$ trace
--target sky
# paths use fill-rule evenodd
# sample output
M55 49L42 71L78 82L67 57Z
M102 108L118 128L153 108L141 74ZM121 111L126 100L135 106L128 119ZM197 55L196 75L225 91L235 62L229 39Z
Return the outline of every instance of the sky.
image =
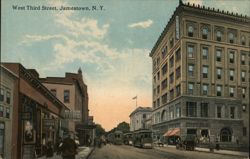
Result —
M41 77L55 76L62 77L68 72L77 72L78 68L82 67L84 82L88 85L89 103L90 115L94 115L94 121L102 125L107 132L121 122L125 121L129 123L129 115L136 107L136 101L131 98L137 96L138 106L152 106L152 62L149 54L155 43L178 5L179 0L69 0L65 1L55 0L1 0L1 62L19 62L27 68L33 68L37 70ZM250 16L250 0L183 0L184 4L188 2L193 3ZM42 10L42 6L48 7L75 6L89 8L89 10L74 11L64 10ZM28 10L27 5L32 6L40 6L40 10ZM25 10L15 10L13 6L25 7ZM96 6L99 10L92 10L92 6Z

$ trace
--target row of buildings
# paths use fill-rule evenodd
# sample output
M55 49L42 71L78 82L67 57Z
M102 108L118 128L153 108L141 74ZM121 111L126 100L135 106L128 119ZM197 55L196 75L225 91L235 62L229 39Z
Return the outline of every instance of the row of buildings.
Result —
M146 115L149 108L137 108L131 115L131 130L135 130L137 122L143 123L142 127L151 128L156 136L160 138L163 136L180 136L193 135L197 136L197 141L201 143L214 142L219 142L222 147L231 147L240 149L249 148L249 108L250 58L250 17L227 12L217 9L186 3L185 5L181 0L174 13L158 39L150 53L153 65L152 68L153 101L150 115ZM141 114L140 120L135 119L133 115L140 110Z
M81 145L86 145L88 140L89 139L93 138L95 126L93 122L93 117L89 116L87 85L84 83L81 69L78 70L78 73L66 73L65 77L54 77L40 78L38 72L34 69L27 69L22 65L18 63L1 63L0 69L1 67L0 108L0 154L2 158L9 159L32 159L36 156L41 156L45 155L45 148L47 143L50 142L54 145L67 134L71 133L75 134L75 139L79 141Z

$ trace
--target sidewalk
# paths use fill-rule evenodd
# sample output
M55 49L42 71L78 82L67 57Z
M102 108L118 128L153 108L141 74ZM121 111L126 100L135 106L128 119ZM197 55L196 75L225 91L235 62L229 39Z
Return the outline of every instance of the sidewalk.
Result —
M247 152L236 151L224 150L216 150L215 148L213 152L210 151L210 149L206 148L195 147L195 151L203 152L212 153L222 154L227 155L231 155L245 157L249 157L249 153ZM174 145L165 145L162 147L167 148L176 149L176 146Z
M89 147L81 146L82 147L78 147L78 154L76 155L76 159L87 159L92 152L94 148L93 147ZM50 158L47 159L62 159L62 156L60 155L56 155L56 153L54 153L54 156ZM44 155L43 157L39 157L38 159L46 159L46 158Z

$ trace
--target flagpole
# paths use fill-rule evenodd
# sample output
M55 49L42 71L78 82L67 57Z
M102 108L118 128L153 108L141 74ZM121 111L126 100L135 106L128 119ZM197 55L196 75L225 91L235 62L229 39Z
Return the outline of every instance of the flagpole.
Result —
M136 97L136 109L137 107L137 95Z

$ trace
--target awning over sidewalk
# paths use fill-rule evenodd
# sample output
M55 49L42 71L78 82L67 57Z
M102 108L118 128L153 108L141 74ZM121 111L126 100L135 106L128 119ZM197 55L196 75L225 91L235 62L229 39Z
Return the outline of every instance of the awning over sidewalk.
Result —
M175 130L174 128L172 132L171 130L171 134L170 132L169 136L179 136L180 134L180 128L175 128Z
M163 136L169 136L169 134L174 130L172 129L168 130Z
M163 136L167 136L165 137L172 136L179 136L180 134L180 128L174 128L176 129L171 129L166 132Z

